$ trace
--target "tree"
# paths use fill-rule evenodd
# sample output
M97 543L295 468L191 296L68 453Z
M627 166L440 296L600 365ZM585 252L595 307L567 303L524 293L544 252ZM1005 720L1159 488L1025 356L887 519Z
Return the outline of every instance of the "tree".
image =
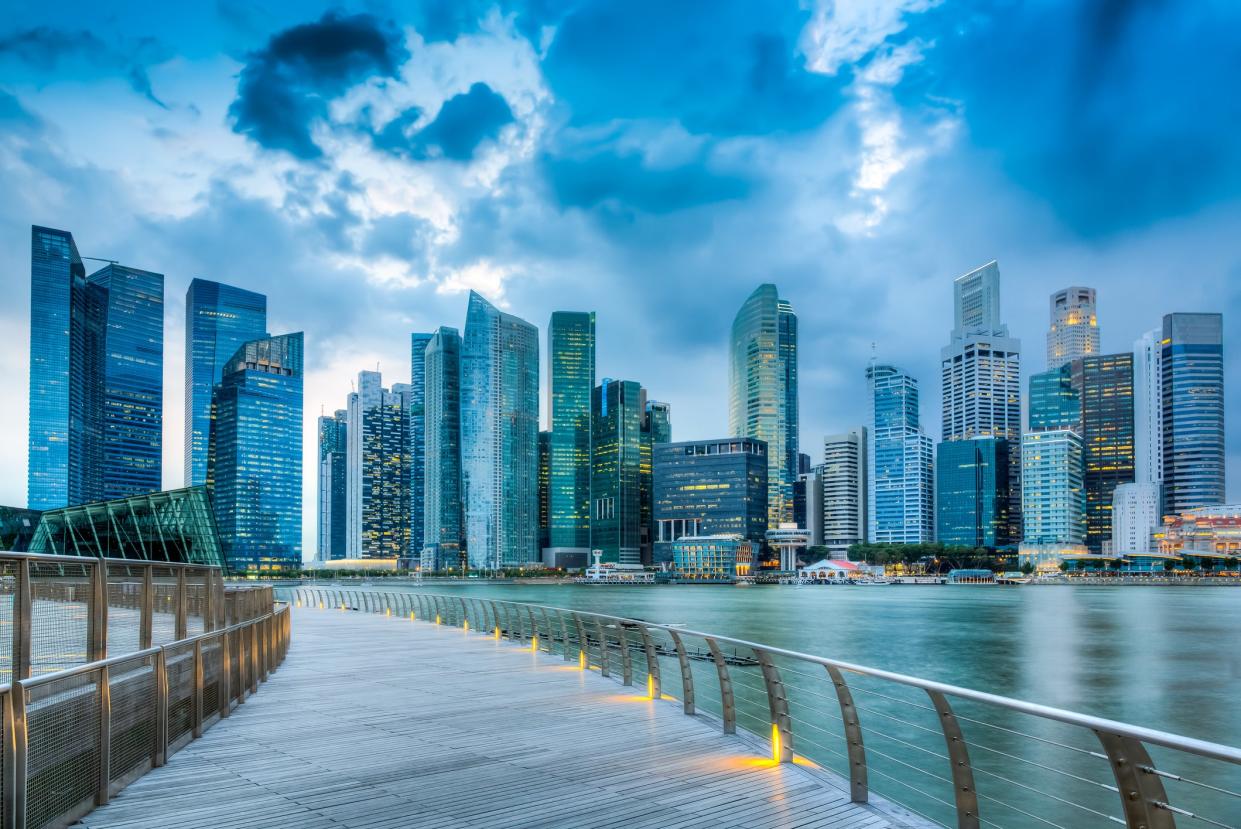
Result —
M1035 571L1035 567L1030 561L1026 561L1021 564L1020 571L1027 576L1032 575Z

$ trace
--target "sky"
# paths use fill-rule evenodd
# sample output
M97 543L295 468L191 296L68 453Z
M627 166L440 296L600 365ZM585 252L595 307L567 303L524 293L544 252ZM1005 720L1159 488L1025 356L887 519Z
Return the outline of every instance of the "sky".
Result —
M865 367L872 354L920 378L924 426L939 438L939 349L949 340L953 278L995 258L1002 273L1002 316L1023 344L1023 373L1044 370L1049 294L1070 284L1096 287L1103 350L1122 351L1170 311L1224 312L1229 496L1241 500L1241 361L1232 332L1241 316L1241 104L1241 5L1232 2L889 0L611 2L542 0L370 2L35 3L15 0L0 23L0 350L0 503L24 505L28 407L30 224L70 229L81 252L165 274L164 486L182 485L184 293L195 276L265 292L272 333L306 332L305 468L315 461L315 416L342 407L358 370L380 368L386 384L410 381L409 333L462 324L471 288L543 331L553 310L597 310L597 376L638 381L672 406L674 440L725 436L727 425L727 337L733 314L758 283L773 282L799 315L801 450L821 460L823 436L865 423ZM314 552L314 475L305 475L304 549Z

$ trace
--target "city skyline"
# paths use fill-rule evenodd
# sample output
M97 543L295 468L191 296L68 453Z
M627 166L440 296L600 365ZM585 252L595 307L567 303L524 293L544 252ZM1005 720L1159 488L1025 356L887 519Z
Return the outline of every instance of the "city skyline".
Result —
M1110 31L1109 54L1123 55L1162 28L1159 9L1100 28L1065 7L1029 15L993 11L955 34L936 11L897 3L853 28L850 42L815 40L821 10L721 16L719 47L734 51L756 33L782 36L787 71L767 98L703 98L696 111L661 111L616 75L567 78L562 50L583 59L592 8L544 24L559 28L545 54L522 16L459 32L434 31L425 19L367 19L386 34L384 59L323 93L352 108L369 104L376 135L301 107L317 90L298 85L293 102L305 128L264 132L250 109L268 78L293 65L285 32L326 32L357 17L283 8L244 27L199 9L183 20L204 33L194 40L168 23L78 10L78 23L103 38L152 36L169 50L91 63L61 51L38 64L10 36L50 23L19 10L5 39L0 180L15 197L0 208L0 281L9 297L0 322L17 345L0 359L0 379L13 391L0 416L0 465L21 471L26 463L30 224L73 231L81 252L164 274L163 486L183 481L184 295L193 277L222 282L268 296L271 331L306 331L304 470L317 468L316 418L338 409L358 371L376 366L392 381L409 378L409 334L462 326L468 288L541 329L557 309L597 311L597 377L633 378L675 409L678 441L726 435L729 320L756 285L772 281L799 314L801 443L817 460L822 437L863 425L864 368L871 348L921 381L923 429L939 435L938 350L951 315L951 280L994 258L1004 273L1002 318L1024 345L1021 388L1040 371L1049 295L1073 285L1096 289L1102 354L1122 353L1170 312L1241 311L1239 255L1229 241L1241 208L1229 185L1237 154L1209 134L1220 122L1201 82L1173 92L1153 75L1189 47L1171 43L1140 72L1081 77L1083 92L1124 101L1151 88L1198 117L1176 119L1188 136L1164 137L1127 109L1073 139L1077 121L1012 132L1028 144L997 144L994 88L945 66L989 37L1025 39L1048 27L1078 31L1084 56ZM463 148L445 142L449 114L481 111L504 124ZM1238 412L1241 368L1225 329L1226 409ZM412 106L421 108L440 133L383 128ZM1235 426L1228 433L1229 502L1238 500L1239 450ZM1227 28L1190 15L1181 30L1196 44ZM1004 77L1041 101L1055 85L1055 72L1019 81ZM932 108L922 90L933 80L946 85L955 109ZM21 474L0 483L0 503L25 503ZM1110 160L1089 169L1072 158L1079 139ZM1201 150L1204 141L1224 153L1194 166L1174 145ZM1077 50L1067 46L1045 57L1072 77ZM683 35L692 24L667 9L663 38ZM1036 150L1050 148L1059 174L1040 177ZM303 547L314 548L314 509L303 510ZM667 77L682 92L701 80L687 70ZM399 152L382 149L383 136L411 139ZM307 476L302 504L316 503L314 476ZM397 77L386 92L367 81L385 74ZM1169 170L1150 168L1165 153Z

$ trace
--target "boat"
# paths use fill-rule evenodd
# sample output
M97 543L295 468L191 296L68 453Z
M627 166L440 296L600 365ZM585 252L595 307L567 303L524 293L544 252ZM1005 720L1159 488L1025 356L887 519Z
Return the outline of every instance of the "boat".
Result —
M1019 571L1011 571L1000 574L996 577L996 583L1003 585L1022 585L1027 584L1032 580L1031 577Z
M601 562L602 551L593 551L594 563L586 569L584 575L575 579L576 584L654 584L656 580L656 573L645 570L641 565L631 565Z
M855 579L852 583L858 586L888 586L894 583L892 580L883 576Z

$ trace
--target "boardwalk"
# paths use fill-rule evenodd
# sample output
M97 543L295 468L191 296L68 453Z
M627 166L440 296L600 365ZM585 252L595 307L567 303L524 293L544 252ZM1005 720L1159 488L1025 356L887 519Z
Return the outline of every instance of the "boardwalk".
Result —
M724 736L706 719L685 716L674 702L645 700L634 690L545 654L455 629L366 614L296 609L293 642L286 664L243 707L80 824L93 829L296 827L303 829L351 827L658 827L662 829L777 827L874 829L914 825L867 806L853 804L835 778L800 765L773 766L746 738Z

